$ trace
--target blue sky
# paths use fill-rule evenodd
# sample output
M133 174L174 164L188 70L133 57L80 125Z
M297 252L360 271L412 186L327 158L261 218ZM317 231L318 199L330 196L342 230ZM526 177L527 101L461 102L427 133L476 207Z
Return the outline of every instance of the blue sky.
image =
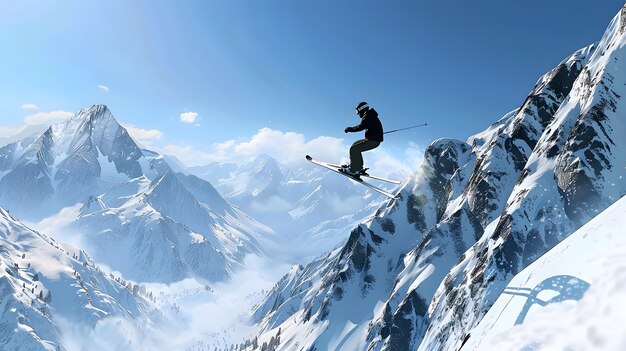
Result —
M6 134L24 124L25 117L38 113L42 120L52 111L73 112L96 103L106 103L120 122L133 127L149 147L178 154L188 162L211 160L211 154L251 154L255 148L275 153L274 157L283 158L294 141L308 147L290 149L295 153L307 151L315 145L344 147L361 136L356 134L344 135L343 128L358 122L352 108L363 99L379 111L386 130L427 122L430 127L388 136L382 156L412 157L433 140L443 137L465 138L481 130L521 104L537 79L575 50L599 40L609 22L623 4L622 0L528 0L523 2L487 0L444 2L422 1L111 1L69 1L53 2L0 0L0 66L3 72L0 81L0 133ZM319 153L333 158L332 149ZM180 122L184 113L189 122Z

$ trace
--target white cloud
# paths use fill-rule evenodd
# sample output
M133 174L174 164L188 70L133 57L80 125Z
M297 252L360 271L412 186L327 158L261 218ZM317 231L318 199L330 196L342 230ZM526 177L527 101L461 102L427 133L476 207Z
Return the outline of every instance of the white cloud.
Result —
M185 112L180 115L180 121L184 123L188 123L191 124L195 122L198 116L198 113L194 112Z
M253 201L251 204L251 208L257 212L266 213L277 213L286 212L292 209L293 205L278 196L274 195L265 201Z
M263 128L256 133L250 140L237 144L231 144L231 149L224 149L229 153L233 153L240 156L253 157L259 154L267 154L275 158L282 164L292 164L303 163L305 155L310 154L318 158L328 160L336 159L338 155L344 154L347 150L342 139L325 136L321 136L307 141L304 135L296 132L284 132L267 128Z
M283 165L289 167L298 167L306 164L305 155L309 154L317 159L335 163L347 162L349 158L348 154L350 145L342 139L328 136L322 136L309 140L302 134L295 132L285 132L268 128L262 128L248 140L239 141L229 140L214 144L207 150L198 150L188 145L178 145L170 144L161 149L162 153L173 155L189 166L197 166L216 161L244 164L260 154L266 154L274 158ZM408 146L400 147L383 143L378 149L363 153L366 167L370 167L372 174L399 179L415 172L423 154L423 150L416 143L409 143Z
M39 109L38 105L34 104L23 104L22 107L24 109Z
M246 269L238 272L230 282L209 284L190 278L169 285L154 283L143 283L157 299L154 315L160 317L149 323L142 319L128 319L117 317L109 317L102 319L93 327L85 324L74 323L59 317L58 322L63 340L68 349L74 350L87 349L97 351L103 351L129 349L140 351L156 350L227 349L232 343L237 344L246 339L250 339L259 334L259 327L248 323L254 305L261 303L266 294L281 277L288 272L291 265L274 260L249 255L244 259Z
M31 227L46 233L55 235L60 233L61 229L69 224L78 217L82 204L78 202L77 204L61 209L58 213L51 216L43 219L37 223L30 224L30 228Z
M371 156L370 163L372 173L376 172L387 177L395 179L402 179L415 173L423 158L423 154L424 150L411 141L408 146L403 149L389 148L385 147L384 143L377 149L370 153L364 153L364 159Z
M167 144L166 146L157 151L164 154L172 155L176 157L185 164L189 166L194 166L205 165L211 162L216 160L212 154L208 152L201 151L193 149L191 146L183 146L171 144Z
M0 127L0 138L6 137L10 137L15 135L22 131L25 128L23 127L14 127L16 128L8 127Z
M136 127L132 125L122 125L128 132L134 140L146 146L152 146L152 142L156 140L160 139L164 136L163 132L157 129L144 129Z
M5 138L4 140L0 140L0 144L6 142L7 138L12 140L10 142L16 141L29 135L39 132L50 124L64 120L73 116L73 113L65 111L54 111L50 112L40 112L26 116L23 121L24 124L18 127L0 127L0 138ZM26 109L31 109L34 104L26 104L21 106ZM17 139L11 139L14 137L20 137Z
M29 125L52 123L64 120L73 117L74 113L66 111L60 111L42 112L36 113L25 117L24 122Z
M101 84L97 85L98 88L105 92L109 92L110 90L108 86L102 85Z
M83 205L80 203L75 204L75 205L63 208L57 213L41 220L38 222L26 222L27 226L34 229L52 236L66 245L68 244L71 246L82 249L91 249L81 233L74 230L69 227L72 221L76 220L80 216L80 211Z
M276 158L278 162L284 165L304 164L304 156L309 153L323 159L333 159L346 148L342 145L342 139L323 136L307 141L303 134L292 132L284 132L264 127L248 140L242 141L229 140L219 143L213 144L209 150L201 151L188 146L183 146L170 144L165 146L162 151L173 155L190 166L203 165L214 161L233 162L242 164L261 154L266 154Z

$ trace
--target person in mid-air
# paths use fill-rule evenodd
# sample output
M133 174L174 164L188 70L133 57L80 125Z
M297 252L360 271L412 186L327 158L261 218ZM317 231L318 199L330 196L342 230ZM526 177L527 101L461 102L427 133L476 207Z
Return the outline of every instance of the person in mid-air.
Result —
M383 127L378 117L378 113L365 102L360 102L356 107L356 113L361 119L361 123L357 126L345 128L344 133L357 132L365 130L365 138L357 141L353 143L350 149L350 165L342 165L341 171L353 177L357 178L364 173L362 152L368 151L377 148L383 140Z

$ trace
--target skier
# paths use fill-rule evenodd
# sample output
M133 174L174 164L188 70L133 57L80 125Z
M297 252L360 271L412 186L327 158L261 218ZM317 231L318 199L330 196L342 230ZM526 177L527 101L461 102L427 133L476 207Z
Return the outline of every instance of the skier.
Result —
M360 102L355 109L357 114L361 119L361 123L357 126L345 128L344 133L357 132L365 130L365 138L354 142L350 148L350 165L342 165L341 171L353 177L360 179L359 175L364 174L362 152L368 151L377 148L383 140L383 127L378 117L378 113L365 102Z

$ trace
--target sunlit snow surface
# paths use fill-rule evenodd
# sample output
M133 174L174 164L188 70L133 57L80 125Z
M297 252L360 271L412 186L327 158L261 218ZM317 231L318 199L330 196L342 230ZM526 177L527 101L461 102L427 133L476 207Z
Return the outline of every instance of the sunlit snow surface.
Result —
M471 334L462 351L480 350L626 350L626 305L623 301L626 295L626 198L623 198L577 231L524 270L515 276L490 310Z
M95 328L109 320L126 320L129 324L142 320L152 305L147 299L134 293L128 287L101 271L83 251L65 245L45 235L31 230L15 219L0 207L0 300L0 350L58 350L62 350L69 346L62 341L67 338L64 328L60 328L61 319L86 330Z

